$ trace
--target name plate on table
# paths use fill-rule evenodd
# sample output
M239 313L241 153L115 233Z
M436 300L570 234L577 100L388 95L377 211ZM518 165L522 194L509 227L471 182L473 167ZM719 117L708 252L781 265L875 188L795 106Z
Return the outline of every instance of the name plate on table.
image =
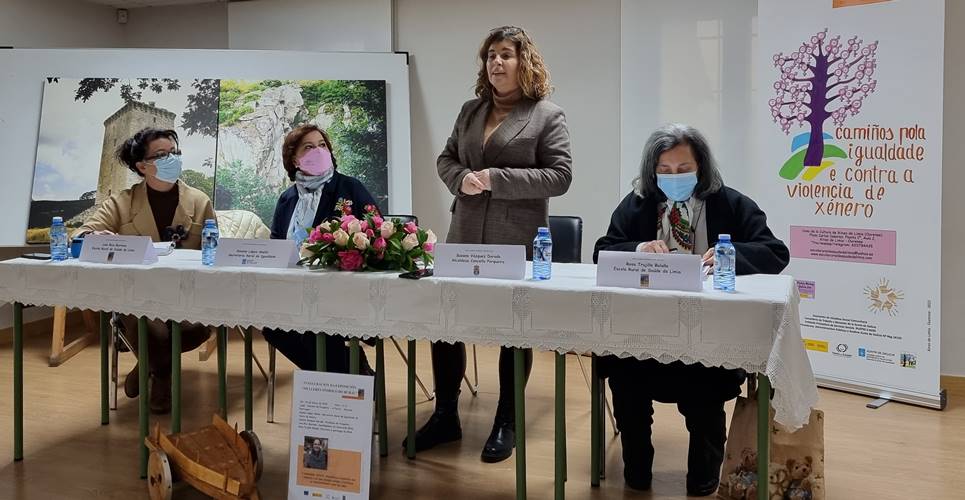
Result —
M294 266L298 259L295 242L291 240L239 239L226 238L219 241L214 266L219 267L231 266L238 267L286 268Z
M102 235L89 234L85 236L79 260L84 262L120 264L151 264L158 260L151 238L146 236Z
M447 244L439 244L435 245L433 275L439 277L472 277L519 280L524 279L526 270L525 247L521 245L448 244Z
M692 291L702 291L701 256L686 254L601 251L598 256L597 273L597 285L629 288Z

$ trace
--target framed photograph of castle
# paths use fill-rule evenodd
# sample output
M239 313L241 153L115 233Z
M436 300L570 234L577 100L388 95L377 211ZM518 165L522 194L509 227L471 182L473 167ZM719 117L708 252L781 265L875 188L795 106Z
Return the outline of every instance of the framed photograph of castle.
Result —
M217 141L218 80L184 80L161 78L120 79L114 78L86 78L82 79L48 78L45 84L27 233L26 243L43 243L49 241L49 227L53 216L61 216L68 227L79 227L101 201L139 181L139 177L116 159L115 151L125 140L145 126L177 130L184 159L184 170L181 180L207 193L213 198Z

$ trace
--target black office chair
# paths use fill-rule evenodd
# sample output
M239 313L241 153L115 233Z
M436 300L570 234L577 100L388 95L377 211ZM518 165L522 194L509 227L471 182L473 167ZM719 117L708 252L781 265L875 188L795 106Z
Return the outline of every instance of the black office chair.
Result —
M583 223L581 217L571 216L550 216L549 221L551 238L553 243L553 262L566 263L581 263L581 258L582 235Z

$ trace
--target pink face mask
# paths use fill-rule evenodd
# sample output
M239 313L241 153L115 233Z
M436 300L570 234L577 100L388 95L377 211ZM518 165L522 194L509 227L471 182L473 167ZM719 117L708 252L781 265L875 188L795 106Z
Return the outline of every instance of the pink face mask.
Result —
M303 172L308 175L314 176L325 175L333 169L333 161L331 153L327 148L317 147L310 150L297 160L297 167Z

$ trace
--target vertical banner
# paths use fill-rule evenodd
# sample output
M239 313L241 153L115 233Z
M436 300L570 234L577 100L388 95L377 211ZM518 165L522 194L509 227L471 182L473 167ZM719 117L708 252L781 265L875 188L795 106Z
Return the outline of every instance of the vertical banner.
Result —
M944 396L939 386L940 364L941 217L944 0L761 0L759 6L759 46L756 72L760 161L757 167L758 196L769 217L769 225L790 246L792 259L786 272L796 278L801 299L800 320L812 365L821 385L933 407L944 407Z
M288 492L288 499L320 498L324 500L364 500L369 498L371 464L373 412L373 377L367 376L296 370L294 375L291 420L290 462Z

